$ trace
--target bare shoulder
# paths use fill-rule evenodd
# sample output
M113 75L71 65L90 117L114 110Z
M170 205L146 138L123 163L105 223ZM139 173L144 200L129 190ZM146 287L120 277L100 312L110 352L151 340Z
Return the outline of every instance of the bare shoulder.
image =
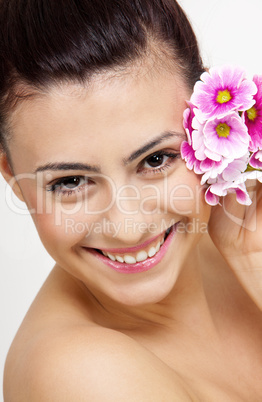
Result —
M180 378L153 355L132 339L121 333L100 327L69 328L58 332L48 331L31 340L30 344L22 352L11 351L7 360L5 375L5 402L29 402L54 401L58 402L81 401L144 401L157 402L161 401L186 402L193 401Z

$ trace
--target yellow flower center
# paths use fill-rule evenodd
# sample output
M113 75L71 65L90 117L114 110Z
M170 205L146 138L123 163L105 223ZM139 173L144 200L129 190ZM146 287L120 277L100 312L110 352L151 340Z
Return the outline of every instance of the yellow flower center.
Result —
M248 110L247 111L247 115L249 120L254 121L256 119L257 115L257 111L255 107L254 106L252 107Z
M232 98L230 92L226 89L227 90L219 91L218 90L218 94L216 100L216 101L221 104L229 102Z
M217 125L216 130L217 133L219 137L222 137L227 138L230 134L230 132L231 128L225 123L221 123Z

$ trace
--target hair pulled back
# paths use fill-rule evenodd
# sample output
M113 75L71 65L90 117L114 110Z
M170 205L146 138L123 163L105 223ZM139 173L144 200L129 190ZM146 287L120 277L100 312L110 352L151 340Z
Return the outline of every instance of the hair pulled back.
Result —
M195 35L187 18L176 0L60 0L59 2L52 0L0 0L0 144L5 150L7 137L7 130L4 124L11 110L20 99L29 96L28 88L41 90L62 80L83 82L89 79L93 74L109 70L121 66L131 65L146 53L150 41L167 50L171 53L177 68L191 89L203 71L203 67Z

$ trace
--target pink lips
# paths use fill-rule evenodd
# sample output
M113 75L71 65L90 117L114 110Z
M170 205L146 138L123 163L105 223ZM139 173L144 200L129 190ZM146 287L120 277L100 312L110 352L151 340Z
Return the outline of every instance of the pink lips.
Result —
M167 237L165 241L158 252L152 258L148 258L144 261L133 264L121 263L117 261L113 261L108 258L104 256L94 249L85 249L92 254L101 261L111 268L118 272L131 274L132 273L139 273L147 271L151 269L159 263L162 259L166 253L175 235L176 231L176 227L179 222L172 226L170 232ZM113 253L121 252L122 253L129 251L136 251L144 247L156 239L159 235L154 238L150 240L137 247L126 249L109 249Z

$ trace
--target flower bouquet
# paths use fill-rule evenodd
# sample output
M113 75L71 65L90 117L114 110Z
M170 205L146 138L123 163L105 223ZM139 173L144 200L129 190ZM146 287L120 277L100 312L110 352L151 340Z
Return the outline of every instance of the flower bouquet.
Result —
M247 191L245 183L247 179L256 179L262 182L262 76L255 76L252 81L248 79L245 72L242 68L229 66L213 67L201 75L201 81L196 82L192 96L184 113L184 126L187 136L187 142L183 142L181 148L181 154L188 168L198 174L202 175L201 184L206 185L207 189L205 195L206 202L211 205L216 205L220 202L220 198L235 191L237 201L242 204L251 205L251 200Z

